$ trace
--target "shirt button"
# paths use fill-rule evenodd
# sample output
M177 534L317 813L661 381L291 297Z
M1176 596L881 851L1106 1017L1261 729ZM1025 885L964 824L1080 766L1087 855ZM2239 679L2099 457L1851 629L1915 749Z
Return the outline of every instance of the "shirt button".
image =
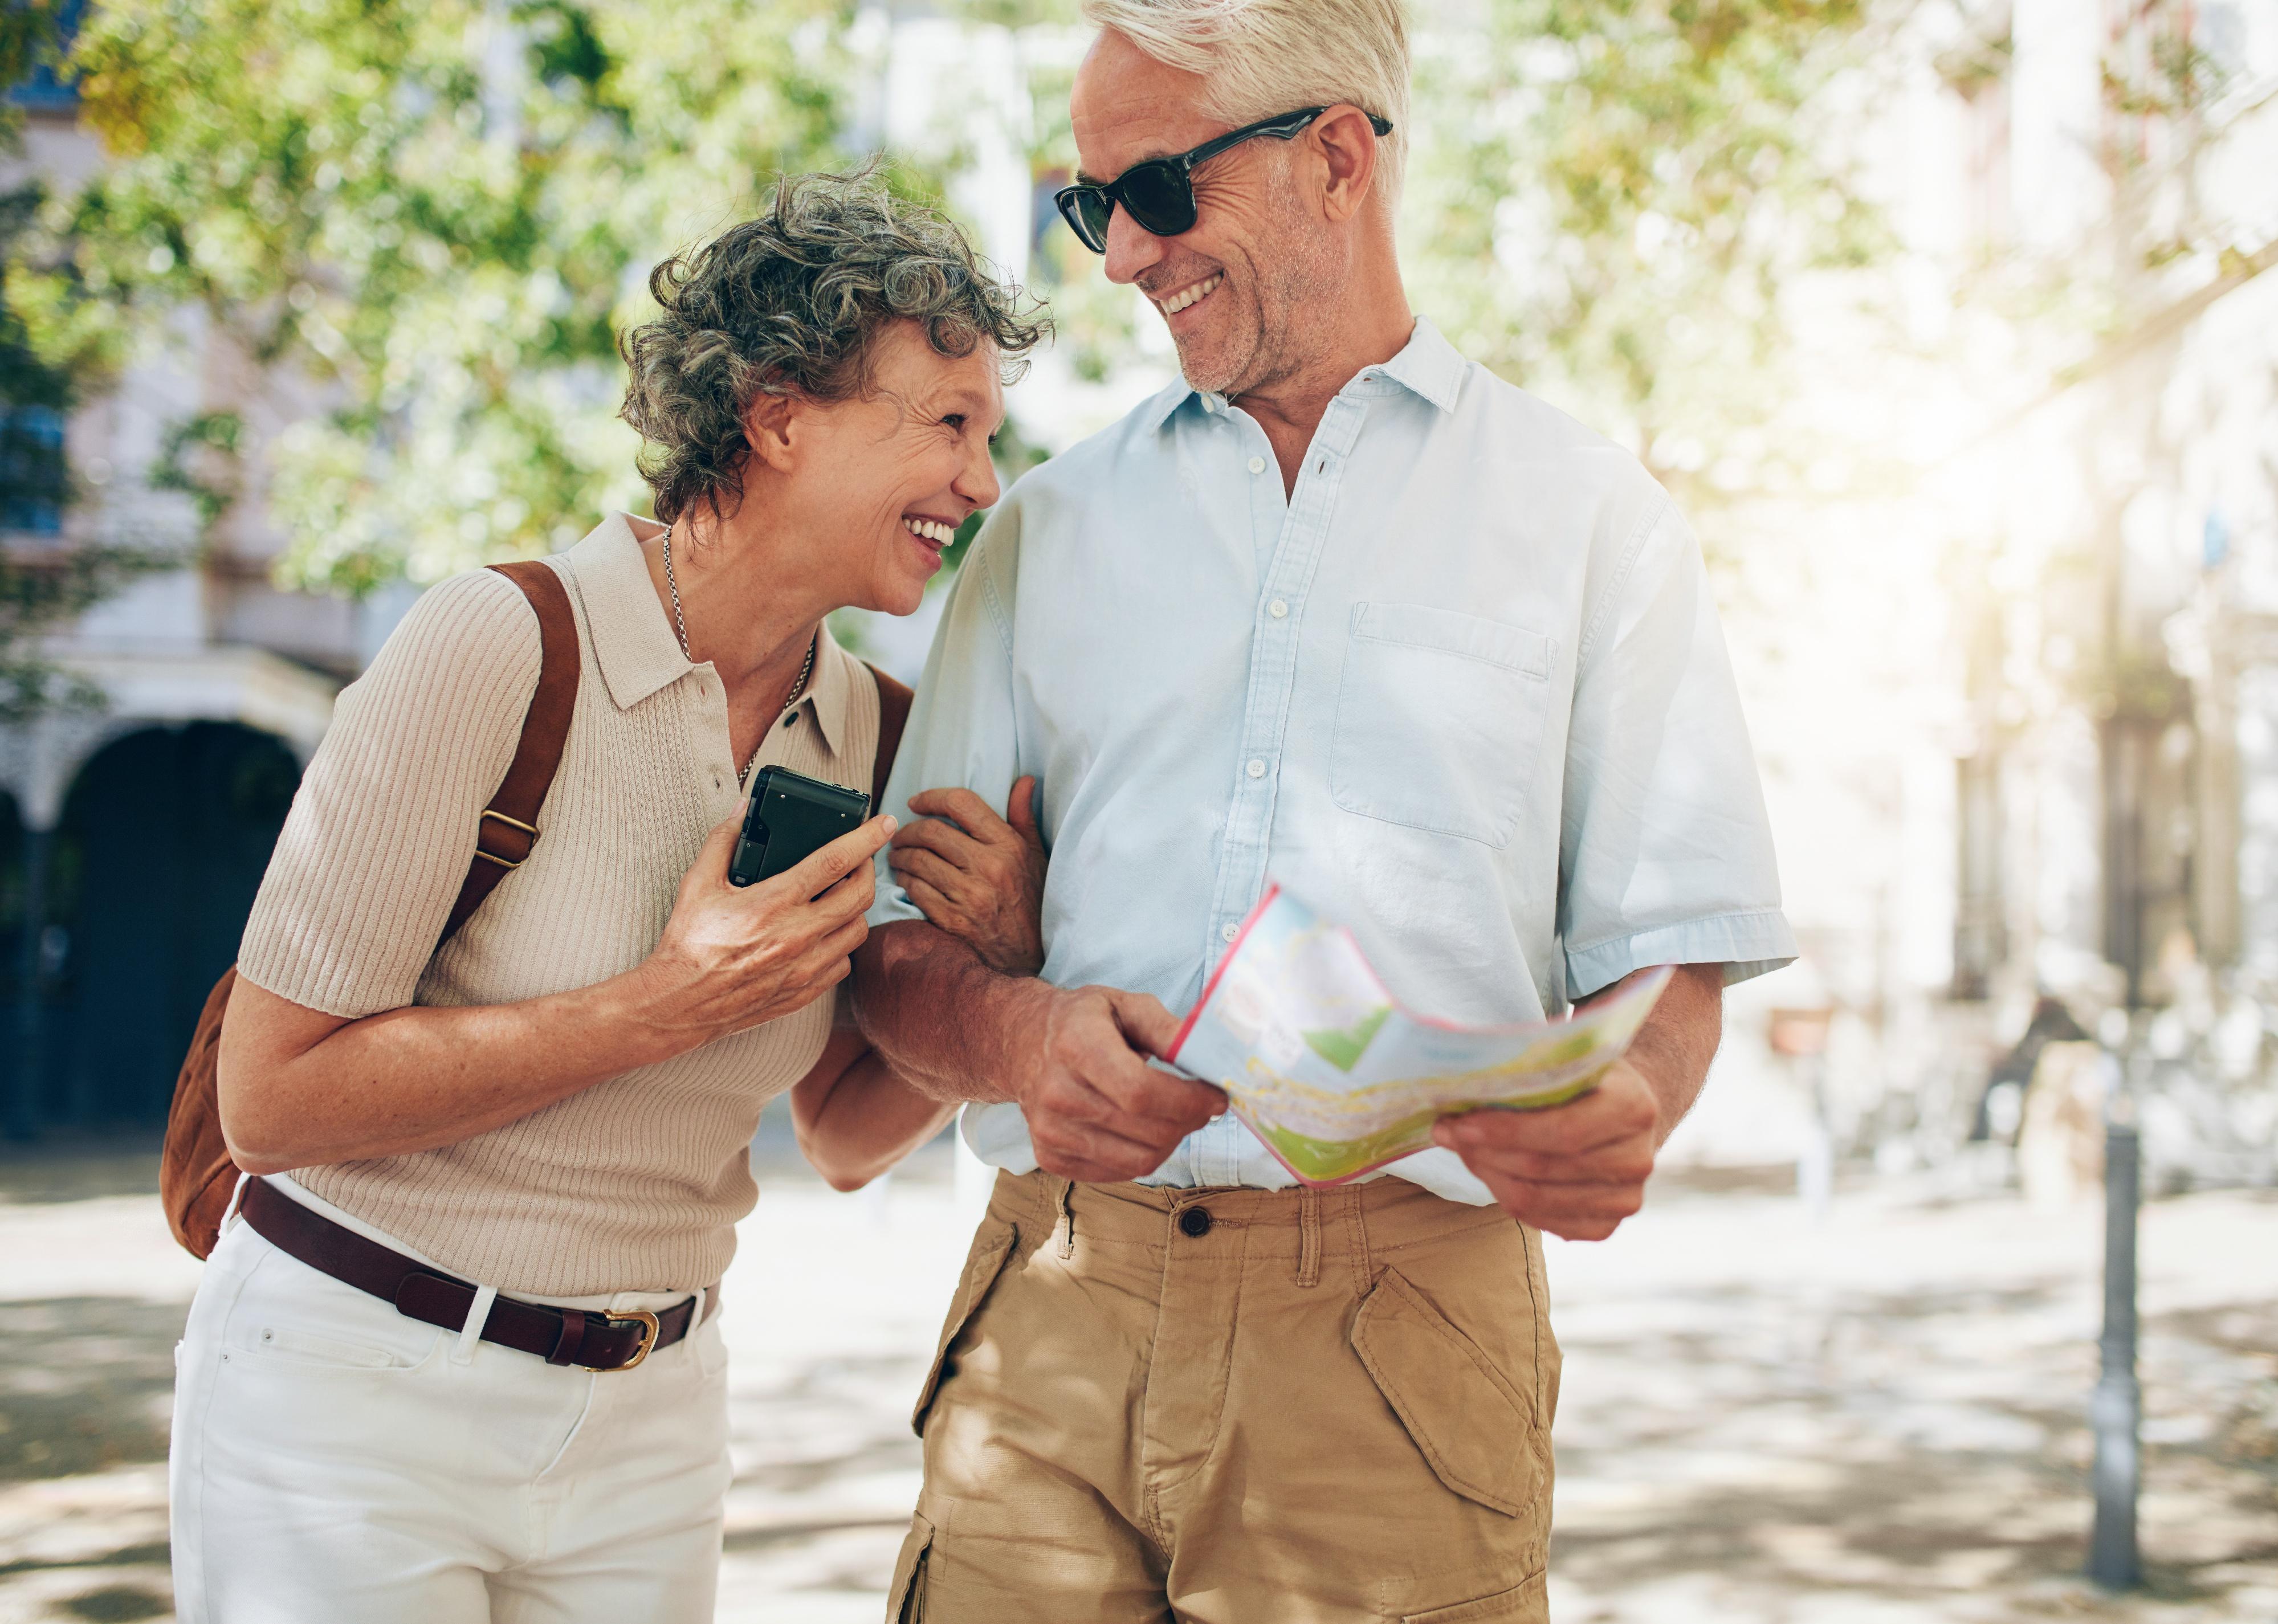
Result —
M1269 605L1269 613L1273 618L1279 619L1286 618L1289 612L1288 605L1284 599L1275 599Z
M712 782L716 791L724 788L724 781L722 775L715 771L712 776Z
M794 725L797 716L796 710L783 718L783 728L789 728Z
M1252 456L1248 462L1249 470L1252 475L1263 474L1266 465L1265 460L1258 456Z
M1228 943L1235 942L1240 934L1239 925L1230 922L1222 926L1220 934L1223 940Z
M1262 759L1253 759L1246 765L1249 776L1254 780L1263 777L1267 767Z

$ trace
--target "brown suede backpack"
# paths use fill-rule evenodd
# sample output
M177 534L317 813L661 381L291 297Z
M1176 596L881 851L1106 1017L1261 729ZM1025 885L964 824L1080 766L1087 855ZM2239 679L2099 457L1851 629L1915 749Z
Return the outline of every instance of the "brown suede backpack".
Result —
M524 561L493 566L526 595L538 616L541 639L540 671L510 766L478 822L476 844L464 881L437 943L438 949L462 927L505 875L527 859L540 833L537 821L560 763L573 714L580 678L579 646L573 611L559 575L544 562ZM161 1197L174 1237L200 1259L211 1254L241 1170L232 1158L220 1125L218 1093L218 1055L222 1023L237 974L233 966L221 976L204 1003L176 1084L161 1152ZM872 667L880 698L880 737L872 784L872 811L877 810L913 698L909 688Z

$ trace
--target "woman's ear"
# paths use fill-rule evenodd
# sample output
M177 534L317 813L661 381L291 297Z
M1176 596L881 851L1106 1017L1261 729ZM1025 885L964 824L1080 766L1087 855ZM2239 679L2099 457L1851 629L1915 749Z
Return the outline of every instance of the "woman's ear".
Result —
M799 438L799 402L791 395L762 393L754 399L746 417L745 431L752 455L776 472L790 473L795 459L794 447Z

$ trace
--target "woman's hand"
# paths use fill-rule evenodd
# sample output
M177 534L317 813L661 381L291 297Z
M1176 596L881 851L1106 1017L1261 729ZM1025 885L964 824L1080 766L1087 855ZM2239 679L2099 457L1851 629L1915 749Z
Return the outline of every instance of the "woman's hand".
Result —
M652 994L651 1021L707 1041L781 1018L803 1007L850 974L850 955L868 936L865 915L875 896L873 856L897 830L892 817L876 817L822 848L786 873L746 888L731 886L726 873L741 821L741 813L716 826L683 880L663 934L640 972Z
M967 942L990 967L1008 975L1033 976L1042 969L1041 910L1047 858L1035 815L1036 778L1026 775L1016 782L1008 798L1009 820L998 818L980 797L963 788L926 790L911 797L911 810L924 816L892 835L889 865L929 921Z

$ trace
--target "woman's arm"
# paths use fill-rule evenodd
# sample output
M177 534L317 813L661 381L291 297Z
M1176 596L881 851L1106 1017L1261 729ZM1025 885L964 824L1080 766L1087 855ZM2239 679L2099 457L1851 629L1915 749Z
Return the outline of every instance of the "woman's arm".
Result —
M921 1094L900 1078L855 1029L836 1030L818 1064L791 1090L789 1103L800 1150L835 1191L848 1192L863 1187L935 1135L956 1109Z
M741 819L717 827L684 879L661 940L642 965L590 987L513 1004L455 1008L411 1006L348 1020L295 1003L241 978L232 992L221 1033L217 1080L223 1133L239 1166L257 1174L409 1153L450 1145L505 1125L599 1082L795 1011L845 978L875 891L873 857L895 829L891 818L874 819L775 879L745 889L730 886L725 873Z
M1041 901L1047 860L1035 815L1036 779L1024 775L1007 797L1008 823L967 789L931 789L912 797L912 809L926 816L896 833L889 862L932 921L971 945L990 965L1007 974L1033 977L1042 966ZM852 1029L840 1029L816 1065L791 1093L794 1124L802 1153L835 1189L859 1189L932 1137L956 1109L918 1092Z

